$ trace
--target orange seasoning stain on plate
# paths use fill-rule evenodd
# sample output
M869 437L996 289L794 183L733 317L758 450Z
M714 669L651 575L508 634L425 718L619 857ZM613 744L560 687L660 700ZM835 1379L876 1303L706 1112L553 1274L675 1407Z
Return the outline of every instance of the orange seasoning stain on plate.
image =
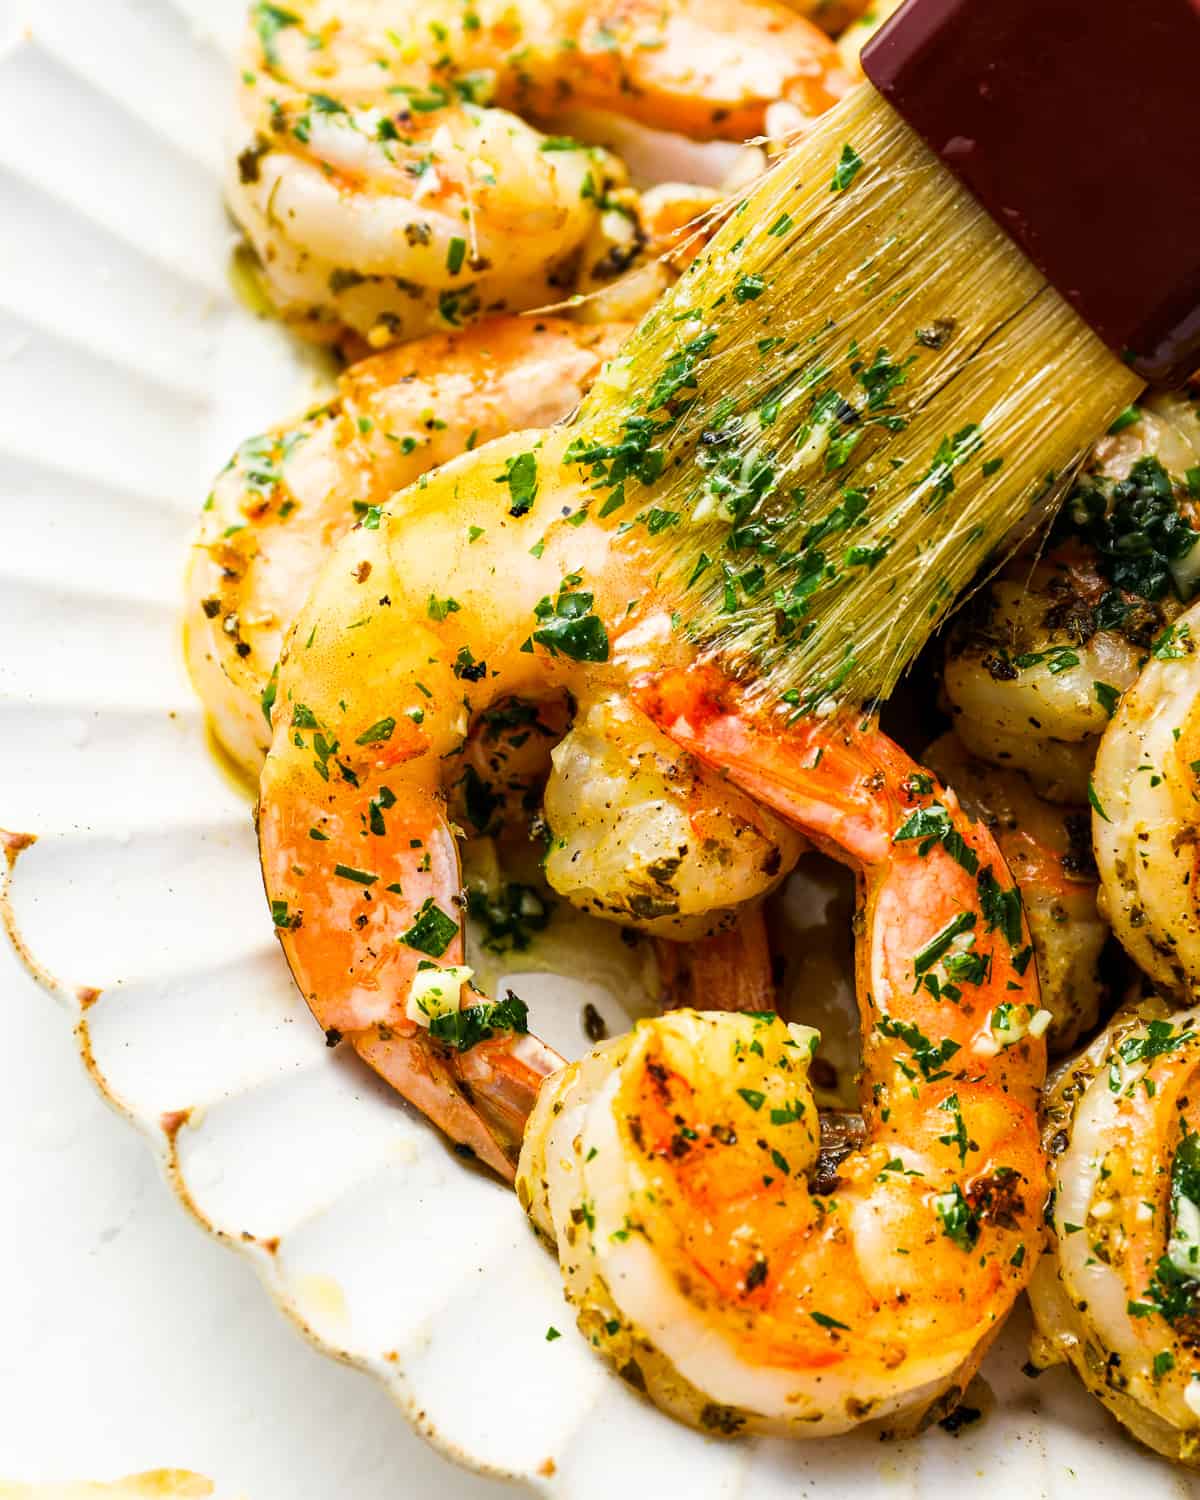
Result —
M40 1484L0 1481L0 1500L199 1500L214 1495L215 1487L211 1480L194 1472L178 1469L157 1469L133 1475L108 1483L87 1481Z

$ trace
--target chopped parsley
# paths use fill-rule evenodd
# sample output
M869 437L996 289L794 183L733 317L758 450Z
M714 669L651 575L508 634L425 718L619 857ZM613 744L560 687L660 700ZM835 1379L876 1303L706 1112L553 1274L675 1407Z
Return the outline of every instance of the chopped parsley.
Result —
M893 843L918 841L918 854L924 858L939 844L969 875L975 875L978 868L978 857L954 827L951 814L942 804L935 802L928 806L916 809L909 815L893 835Z
M1110 719L1114 714L1122 692L1110 684L1099 681L1093 681L1093 689L1096 699Z
M592 593L561 590L555 601L546 596L535 607L535 615L539 622L530 639L542 645L553 655L560 653L576 661L603 662L609 658L609 638L603 622L592 610L593 598Z
M882 1035L902 1041L908 1046L914 1061L927 1081L933 1081L950 1076L944 1066L954 1054L960 1050L960 1044L947 1037L936 1045L924 1035L916 1025L899 1020L887 1015L881 1015L876 1028Z
M1193 650L1190 627L1187 621L1179 621L1165 629L1154 641L1151 648L1153 656L1159 660L1182 660Z
M733 288L733 294L734 300L740 303L755 300L761 296L765 288L766 283L763 277L756 273L749 273L742 276L735 284Z
M458 923L438 907L432 897L428 897L419 910L410 928L398 939L407 946L432 957L441 957L459 930Z
M390 739L396 725L395 717L388 716L378 721L362 733L355 741L356 745L364 746L384 742Z
M850 1331L850 1326L820 1311L811 1310L809 1315L813 1321L824 1329Z
M530 450L506 459L504 473L497 477L497 483L507 484L510 494L510 515L517 517L523 516L531 509L538 490L536 455Z
M459 1052L468 1051L480 1042L492 1038L499 1033L527 1033L528 1007L512 991L508 991L501 1001L487 1002L431 1017L429 1029L432 1036L451 1045Z
M848 189L863 166L863 159L850 144L846 143L843 147L830 186L830 192L843 192Z
M260 701L262 711L268 727L272 727L272 710L276 701L278 688L278 662L272 669L271 675L261 694Z
M965 1127L957 1092L947 1096L938 1107L952 1116L954 1127L950 1133L938 1137L939 1143L956 1146L959 1154L960 1164L964 1164L968 1150L979 1150L977 1143L969 1138Z
M1176 1031L1172 1022L1164 1020L1151 1020L1148 1024L1145 1035L1126 1038L1118 1047L1119 1055L1127 1063L1152 1059L1176 1050L1196 1037L1197 1033L1191 1030Z
M534 935L548 927L553 908L532 886L511 882L505 884L496 896L473 887L468 894L468 912L483 927L482 946L491 952L527 951Z
M1170 1191L1171 1233L1166 1252L1158 1261L1143 1299L1128 1301L1127 1310L1132 1316L1145 1317L1156 1313L1172 1324L1184 1318L1193 1318L1200 1310L1200 1133L1188 1132L1186 1126L1172 1161ZM1155 1375L1158 1379L1171 1365L1161 1370L1155 1360Z
M280 61L276 44L276 39L280 31L300 24L299 16L275 4L259 3L253 6L251 14L255 30L262 46L264 55L269 65L276 66Z
M457 600L451 597L439 599L431 592L427 604L427 615L436 622L444 621L449 615L460 611L461 605Z
M936 1195L933 1202L943 1233L966 1252L972 1250L979 1239L980 1227L978 1215L965 1198L959 1185L955 1183L949 1191Z
M914 956L914 972L919 976L939 961L946 954L956 937L969 931L975 927L977 918L974 912L964 911L959 913Z
M996 930L1001 931L1011 949L1016 949L1020 943L1022 935L1022 908L1019 890L1014 886L1002 889L990 866L986 866L979 874L977 880L977 891L987 933Z
M1162 600L1171 587L1184 603L1195 595L1198 580L1194 569L1183 565L1200 538L1179 510L1171 477L1156 457L1148 456L1137 460L1126 479L1117 483L1088 475L1072 491L1056 525L1060 533L1081 535L1097 551L1100 570L1115 588L1150 601Z

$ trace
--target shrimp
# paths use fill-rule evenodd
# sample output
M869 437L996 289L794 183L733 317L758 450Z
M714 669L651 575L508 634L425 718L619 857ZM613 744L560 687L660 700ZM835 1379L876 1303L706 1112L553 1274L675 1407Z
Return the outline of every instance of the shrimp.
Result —
M273 743L262 777L259 824L265 883L288 961L316 1016L460 1142L508 1177L541 1084L562 1062L534 1039L514 998L488 1002L462 964L458 855L440 791L473 719L499 698L569 694L584 727L594 704L618 704L627 722L640 712L642 737L663 734L708 771L721 806L754 824L774 815L864 867L861 993L871 1144L850 1161L845 1192L828 1201L807 1198L808 1149L792 1146L793 1129L767 1132L781 1159L798 1150L784 1215L771 1208L782 1180L747 1210L766 1257L787 1264L786 1238L800 1223L815 1258L780 1281L784 1300L819 1276L811 1307L832 1324L797 1314L782 1335L786 1373L766 1383L795 1394L814 1431L836 1431L874 1414L901 1428L909 1408L941 1412L953 1401L1030 1270L1043 1191L1035 1112L1046 1025L1019 900L989 833L877 731L811 718L783 732L706 695L697 705L686 694L701 672L651 587L636 534L591 520L568 524L588 495L586 471L573 490L561 460L570 429L513 436L446 466L381 514L378 529L351 532L318 580L281 661ZM713 1262L742 1318L755 1301L735 1292L754 1259L735 1262ZM926 1240L953 1255L954 1276L931 1275ZM543 487L519 460L525 452L557 480ZM857 1260L830 1259L848 1234L862 1247ZM741 1118L732 1078L721 1119ZM761 1185L763 1166L748 1126L744 1138ZM766 1396L764 1421L788 1424ZM827 1285L836 1263L844 1290ZM737 856L732 839L717 866ZM708 1101L685 1117L707 1118Z
M789 0L791 8L805 16L835 37L855 20L863 17L865 12L872 13L879 9L878 3L872 5L871 0Z
M1084 802L1099 739L1122 692L1133 683L1148 649L1193 593L1200 578L1200 535L1191 529L1193 480L1200 464L1200 416L1195 401L1184 393L1167 393L1129 411L1093 449L1086 474L1068 498L1045 556L1021 554L973 601L950 636L944 675L945 694L960 738L973 755L1029 773L1039 794L1061 801Z
M848 86L834 45L825 34L775 0L615 0L605 9L565 0L548 7L486 0L451 13L442 3L402 7L382 0L299 0L293 8L253 5L241 75L241 117L226 190L233 211L257 255L268 298L298 329L323 339L354 329L376 347L429 329L459 326L482 315L554 302L573 289L581 254L599 219L638 211L615 157L562 136L544 136L520 115L549 122L570 109L599 109L684 135L738 141L763 132L767 108L780 102L801 122L828 107Z
M523 421L550 423L578 400L625 333L625 325L587 326L561 319L501 318L455 335L437 335L363 360L340 377L337 399L293 425L244 443L213 489L193 551L188 583L191 607L185 639L189 664L219 740L250 777L257 778L269 743L279 645L327 554L356 521L375 524L375 511L392 493L447 458ZM666 987L689 1000L734 966L726 1000L741 993L745 1005L770 1003L770 963L762 920L747 906L791 867L801 842L785 829L768 830L704 794L694 767L660 736L633 733L611 705L598 704L559 746L553 772L548 748L568 727L544 706L512 702L487 711L464 750L451 804L457 822L479 835L527 824L549 791L544 825L552 843L546 863L549 885L578 906L667 939L657 949ZM686 961L674 950L684 938L691 943ZM582 800L575 795L577 781L590 789ZM718 867L731 847L738 857Z
M864 8L858 8L858 13L848 20L844 28L831 28L837 36L837 47L843 65L849 75L857 81L865 77L861 64L861 53L866 44L882 26L903 4L905 0L874 0Z
M1036 1262L1046 1187L1036 1114L1046 1024L1019 902L990 833L869 721L817 721L785 729L745 713L736 690L707 668L663 672L635 687L634 698L682 744L860 872L858 983L864 1067L859 1089L866 1138L837 1164L835 1181L812 1186L822 1141L807 1072L818 1033L772 1016L682 1013L647 1022L546 1082L526 1131L517 1190L538 1228L556 1247L581 1331L628 1381L678 1418L712 1433L772 1432L797 1437L831 1435L870 1421L887 1436L912 1433L951 1410Z
M731 1420L836 1432L872 1418L902 1432L953 1404L1033 1267L1045 1188L1037 1116L1047 1026L1019 896L989 832L880 732L863 698L878 698L944 612L985 544L1017 518L972 463L956 506L926 505L938 466L898 478L891 432L910 459L943 446L897 411L861 433L863 414L909 403L942 366L916 352L904 371L881 348L867 371L835 293L797 297L800 273L817 261L796 214L836 263L839 225L861 224L861 208L829 190L861 104L852 99L781 169L768 173L602 373L571 424L506 437L449 463L344 538L316 582L283 650L258 816L264 882L287 961L315 1016L453 1136L510 1179L536 1098L562 1063L532 1035L517 997L486 998L463 963L457 838L443 795L474 721L497 700L565 698L577 726L599 705L615 705L647 738L659 733L696 762L698 784L752 826L787 826L863 872L859 974L867 1143L843 1162L846 1194L810 1194L806 1168L820 1165L811 1113L790 1166L787 1104L760 1113L731 1086L765 1134L741 1133L723 1187L696 1184L695 1255L719 1282L762 1387L715 1392ZM688 1179L689 1135L658 1119L639 1151L668 1147L667 1167ZM686 1130L707 1141L713 1104L679 1094ZM1043 432L1014 493L1059 450ZM1127 398L1123 380L1096 397L1105 422ZM772 1311L761 1330L747 1324L755 1293ZM873 274L870 311L852 307L879 337ZM713 860L716 869L736 861L741 837Z
M1032 936L1044 1007L1053 1017L1045 1037L1051 1054L1062 1054L1096 1024L1106 993L1101 961L1110 930L1097 911L1098 878L1092 855L1090 814L1086 805L1075 807L1050 802L1036 795L1026 775L993 767L970 757L952 733L937 739L925 752L924 761L958 794L968 812L987 823L1020 890Z
M630 607L643 589L636 554L624 565L609 527L567 524L587 485L539 487L523 460L537 441L544 464L569 441L566 428L545 434L516 434L443 466L380 512L376 528L360 527L345 537L318 578L280 659L272 743L260 784L259 831L268 896L292 972L326 1032L345 1037L397 1088L497 1170L511 1177L525 1115L541 1077L561 1061L523 1035L514 1040L515 1077L502 1041L460 1055L437 1045L437 1027L414 1000L440 971L463 977L459 857L442 793L461 773L461 751L471 728L497 704L568 698L575 711L575 734L609 743L616 762L600 763L609 785L576 813L576 843L550 850L548 874L561 861L562 884L625 919L692 936L736 920L729 908L771 890L794 861L802 842L785 824L706 766L681 757L665 733L627 707L628 682L637 662L658 660L672 634L667 616ZM474 1071L486 1062L505 1101L482 1120L463 1101L487 1093ZM601 752L566 742L545 794L556 825L556 777L571 782L576 755ZM454 1014L468 976L443 1001ZM477 995L461 1014L490 1009ZM474 470L483 483L460 482Z
M542 802L548 840L543 869L549 886L585 910L684 942L711 935L747 919L744 908L767 890L796 862L803 841L740 797L724 792L711 773L653 726L625 695L614 691L584 699L569 733L551 753L552 767ZM755 948L766 957L765 935ZM752 982L761 995L765 987L760 978Z
M1042 1258L1029 1289L1040 1337L1034 1342L1034 1361L1042 1366L1068 1360L1086 1386L1138 1440L1175 1461L1200 1467L1200 1229L1200 1010L1170 1011L1159 998L1128 1003L1080 1056L1064 1064L1049 1083L1046 1096L1046 1139L1052 1159L1053 1253Z
M1090 790L1094 849L1101 879L1102 906L1119 940L1138 965L1161 989L1186 1003L1200 983L1200 912L1197 908L1197 852L1200 848L1200 669L1200 603L1183 613L1156 639L1146 665L1133 688L1125 694L1101 742Z
M340 376L336 398L300 420L243 442L212 488L191 550L187 581L185 652L192 676L219 741L248 775L256 778L270 741L269 713L280 646L321 564L341 536L399 490L449 458L514 428L550 424L578 402L627 331L627 324L585 325L554 316L534 319L508 317L382 352L352 366Z
M1097 745L1115 703L1136 678L1146 639L1141 613L1130 618L1127 630L1097 628L1096 619L1108 591L1091 555L1073 541L1039 559L1017 559L971 603L951 633L943 679L944 692L956 732L968 750L980 758L1028 774L1039 796L1075 804L1086 800L1088 780Z

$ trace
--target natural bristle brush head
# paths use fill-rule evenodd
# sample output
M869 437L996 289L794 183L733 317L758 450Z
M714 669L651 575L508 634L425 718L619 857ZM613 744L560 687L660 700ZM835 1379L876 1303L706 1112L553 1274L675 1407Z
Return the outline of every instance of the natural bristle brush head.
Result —
M1145 380L1110 349L879 93L864 85L823 118L731 210L709 245L642 323L580 409L568 454L592 487L592 512L622 530L626 544L647 546L675 610L675 622L755 698L808 714L884 698L972 577L1021 522L1064 487L1089 445L1135 397ZM1004 0L931 0L940 12L1005 11ZM1054 171L1050 150L1029 171ZM912 0L901 16L926 9L928 0ZM1191 0L1151 0L1151 10Z

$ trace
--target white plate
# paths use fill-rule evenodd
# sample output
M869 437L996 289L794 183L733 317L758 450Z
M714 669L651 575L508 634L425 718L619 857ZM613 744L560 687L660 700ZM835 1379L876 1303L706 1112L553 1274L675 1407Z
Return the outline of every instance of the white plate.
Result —
M291 986L265 913L246 802L216 766L179 659L177 606L185 537L210 478L239 439L307 402L313 373L278 329L256 322L231 300L225 273L232 237L219 201L219 128L240 1L41 0L27 24L0 0L0 826L38 837L23 853L11 846L11 934L68 1008L92 1080L153 1142L172 1186L202 1225L254 1260L270 1293L318 1345L377 1374L417 1426L457 1459L563 1497L720 1497L915 1495L981 1484L991 1493L1098 1499L1148 1484L1161 1494L1176 1476L1126 1443L1067 1375L1022 1376L1024 1316L1018 1316L985 1367L996 1405L956 1440L936 1430L919 1443L891 1446L854 1438L818 1444L717 1443L672 1424L610 1377L572 1332L554 1264L535 1242L511 1193L458 1162L432 1130L352 1058L329 1050ZM520 985L555 1040L581 1045L578 990L567 1003L535 980Z

